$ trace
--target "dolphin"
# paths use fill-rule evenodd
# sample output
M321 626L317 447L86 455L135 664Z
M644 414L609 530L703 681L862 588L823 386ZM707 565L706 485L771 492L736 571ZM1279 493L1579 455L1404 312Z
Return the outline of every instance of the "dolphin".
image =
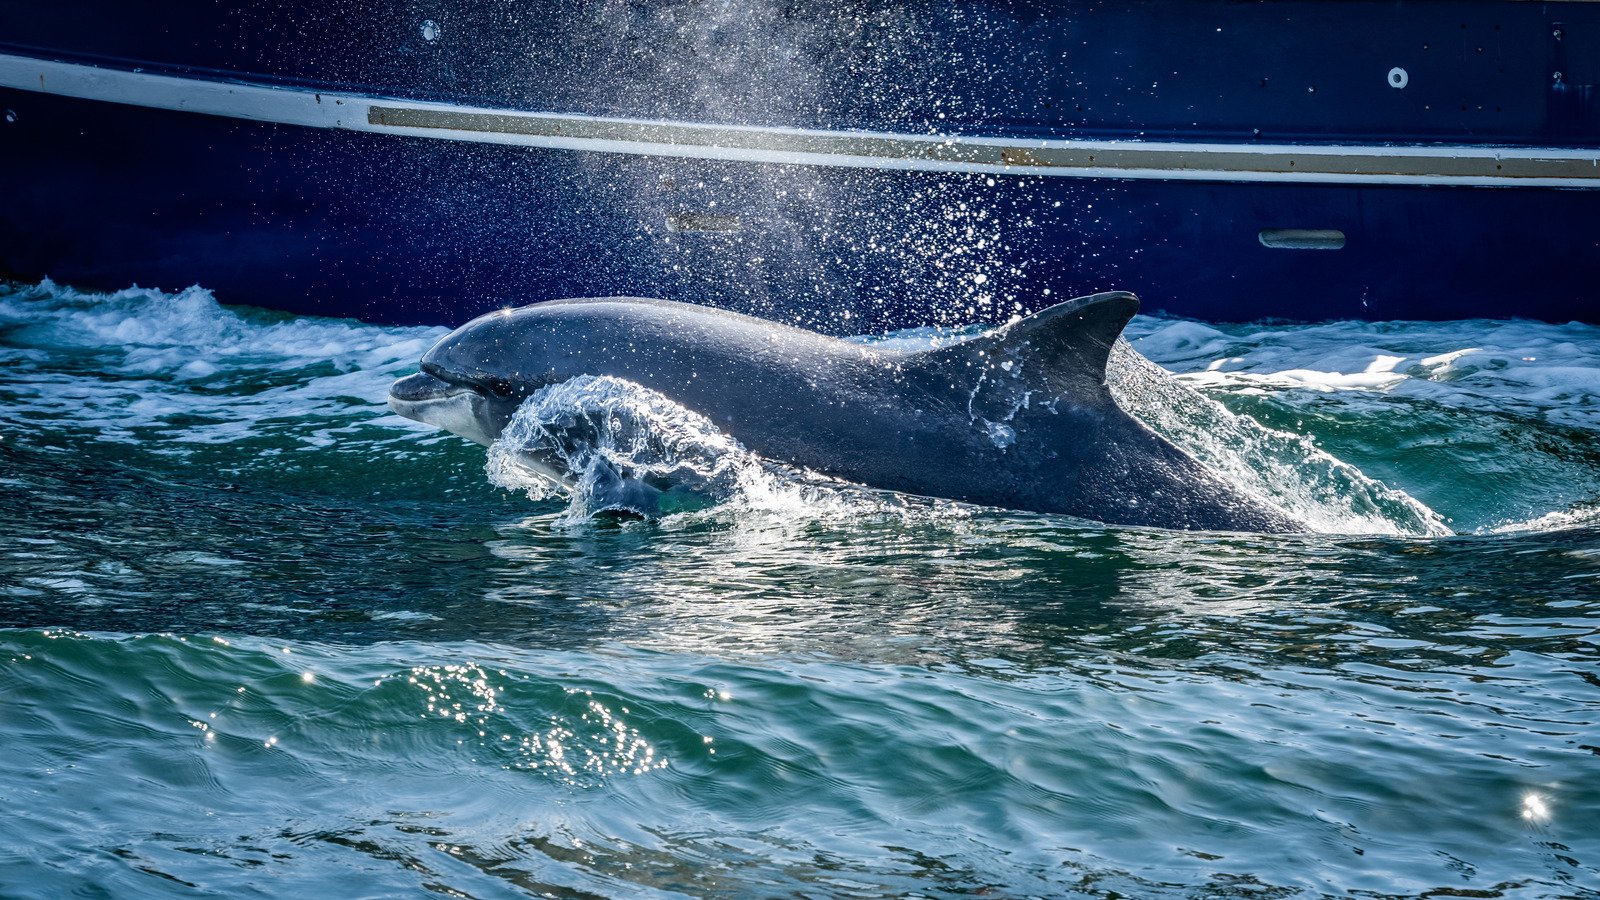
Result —
M493 444L524 400L541 389L579 376L613 376L644 386L700 414L749 449L769 459L870 487L989 506L1072 516L1111 524L1192 530L1267 532L1305 531L1305 526L1238 490L1120 408L1105 385L1108 353L1139 306L1131 293L1109 292L1067 301L955 345L913 351L871 346L732 312L677 302L623 297L558 300L489 313L449 333L422 357L419 373L396 381L388 401L394 412L486 445ZM623 480L617 504L650 515L653 487Z

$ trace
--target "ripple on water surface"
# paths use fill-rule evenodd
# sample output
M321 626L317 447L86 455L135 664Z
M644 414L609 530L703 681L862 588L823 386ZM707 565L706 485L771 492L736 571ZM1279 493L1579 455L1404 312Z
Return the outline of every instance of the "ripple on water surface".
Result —
M686 895L1599 896L1600 538L1586 509L1599 494L1592 381L1600 351L1594 329L1526 323L1398 323L1226 329L1155 319L1135 320L1131 347L1182 374L1177 394L1134 358L1120 389L1176 439L1226 425L1260 439L1238 459L1288 461L1254 485L1285 502L1392 523L1395 534L1240 536L1121 529L776 479L739 487L725 503L656 523L576 519L560 499L536 501L488 483L482 450L388 415L378 401L440 330L383 328L220 308L203 292L87 295L46 284L0 294L0 655L0 892L9 895L227 893ZM1419 508L1462 535L1406 538Z

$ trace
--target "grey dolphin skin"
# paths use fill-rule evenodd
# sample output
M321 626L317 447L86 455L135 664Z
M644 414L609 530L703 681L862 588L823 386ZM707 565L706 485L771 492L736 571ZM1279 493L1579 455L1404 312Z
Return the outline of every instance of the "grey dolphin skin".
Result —
M523 400L536 389L583 375L617 377L645 386L704 416L741 443L764 457L870 487L1012 509L1063 514L1108 523L1177 529L1268 532L1304 531L1304 526L1245 496L1119 408L1105 384L1109 350L1139 306L1134 295L1115 291L1065 302L961 344L918 352L874 347L730 312L674 302L628 298L559 300L484 315L453 331L423 356L420 373L397 381L390 393L394 411L487 445L499 435Z

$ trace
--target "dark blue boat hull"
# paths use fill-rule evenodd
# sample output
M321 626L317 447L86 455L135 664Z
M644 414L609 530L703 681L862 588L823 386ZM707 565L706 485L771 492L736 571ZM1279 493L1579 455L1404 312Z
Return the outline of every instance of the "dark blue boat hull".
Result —
M200 0L143 4L97 0L0 0L0 49L55 59L519 109L787 127L1219 140L1421 142L1600 146L1600 4L1581 0L786 0L619 2L615 0L340 0L266 0L236 5ZM1385 76L1396 66L1408 72L1405 88L1396 90Z
M1011 317L1075 295L1116 288L1138 292L1148 309L1213 320L1506 317L1600 320L1600 190L1583 188L1043 176L1034 172L938 172L669 157L512 146L302 127L1 89L0 275L95 287L207 285L222 301L388 322L456 322L493 308L561 296L631 294L718 305L841 333ZM1564 62L1572 33L1550 49L1549 16L1577 17L1581 39L1600 42L1600 22L1591 4L1463 3L1197 3L1119 50L1085 34L1117 34L1132 26L1100 4L980 5L1013 39L1008 50L984 49L993 76L979 89L916 81L891 110L881 92L893 73L862 74L878 93L829 87L828 102L804 113L759 100L759 86L787 70L775 64L754 68L746 90L708 99L703 92L644 91L639 74L620 68L589 80L488 77L486 67L521 30L503 23L482 27L482 41L430 46L412 33L421 14L389 11L379 18L393 53L285 40L256 49L255 60L205 37L245 32L242 18L199 14L161 44L147 23L100 30L79 58L156 62L172 71L238 75L313 86L317 52L339 84L391 94L628 115L703 116L763 125L895 128L925 126L942 89L968 102L952 104L952 133L1214 137L1248 142L1260 121L1278 138L1490 141L1593 146L1600 138L1592 96L1576 83L1588 62ZM1224 21L1229 48L1270 39L1269 24L1333 29L1329 54L1360 37L1337 10L1404 10L1407 40L1445 29L1459 67L1476 64L1475 41L1513 32L1541 48L1537 61L1495 52L1501 70L1528 68L1539 108L1459 109L1429 118L1413 107L1475 85L1429 86L1393 109L1342 83L1311 85L1340 103L1291 102L1264 84L1258 96L1195 108L1212 85L1129 91L1127 52L1148 69L1165 46L1172 73L1201 74L1206 55L1182 48ZM1099 65L1116 69L1101 83L1060 92L1090 101L1081 113L1029 86L1028 59L1039 64L1064 42L1077 49L1069 73L1081 81ZM7 39L35 54L69 41L67 15L39 10ZM887 4L940 25L942 53L960 35L956 5ZM1267 246L1262 234L1278 229L1342 234L1337 247ZM1233 82L1269 62L1292 78L1317 67L1278 48L1225 77ZM843 61L860 67L876 57L858 45ZM1509 89L1482 70L1481 96ZM577 55L600 67L611 57L590 46ZM1569 65L1561 84L1546 84L1550 64ZM1377 75L1376 99L1401 95ZM1465 9L1459 29L1441 7Z

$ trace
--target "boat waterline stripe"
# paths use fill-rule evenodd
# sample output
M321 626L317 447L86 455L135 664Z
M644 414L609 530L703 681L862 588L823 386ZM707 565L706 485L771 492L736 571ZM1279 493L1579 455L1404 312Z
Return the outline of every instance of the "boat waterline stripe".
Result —
M1114 140L1038 140L731 126L505 110L155 74L0 54L0 86L70 97L288 125L531 147L776 164L938 172L1104 178L1358 184L1416 184L1600 188L1600 150L1522 147L1246 145Z

